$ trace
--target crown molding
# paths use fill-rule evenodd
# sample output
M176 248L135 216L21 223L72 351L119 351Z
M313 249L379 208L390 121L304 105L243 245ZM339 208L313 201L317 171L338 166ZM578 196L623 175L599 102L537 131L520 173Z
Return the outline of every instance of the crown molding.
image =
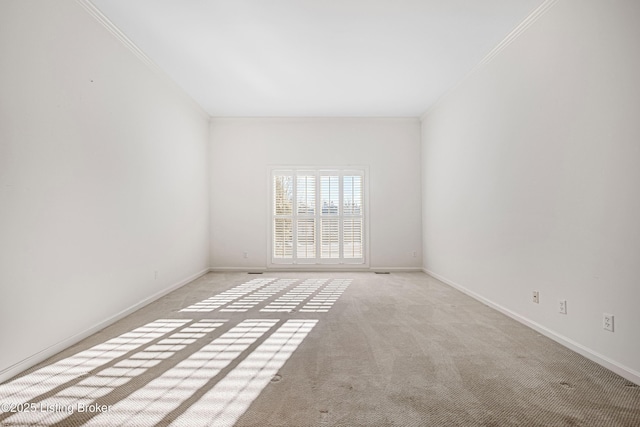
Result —
M155 72L162 73L162 70L139 48L123 33L89 0L76 0L85 10L105 28L117 39L145 64Z
M142 62L155 74L162 77L173 88L175 92L179 94L195 107L204 118L211 119L210 115L188 94L172 79L132 41L121 31L89 0L75 0L78 4L110 33Z
M465 81L489 63L501 52L526 31L529 27L549 10L559 0L545 0L541 5L534 10L497 45L455 85L444 93L439 99L420 116L420 120L424 121L430 112L453 92Z
M515 28L496 46L486 55L474 69L479 68L490 62L497 55L515 40L536 21L548 11L558 0L546 0L537 8Z

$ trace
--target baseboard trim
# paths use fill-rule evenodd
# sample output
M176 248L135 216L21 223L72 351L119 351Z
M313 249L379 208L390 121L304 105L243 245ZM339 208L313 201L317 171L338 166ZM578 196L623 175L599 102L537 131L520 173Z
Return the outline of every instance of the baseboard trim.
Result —
M325 268L314 266L299 266L295 267L213 267L209 268L209 272L254 272L258 271L263 272L342 272L374 272L378 271L401 272L421 272L424 270L419 267L347 267L337 268L334 266L328 266Z
M150 296L104 320L99 322L87 329L71 336L28 357L0 371L0 383L8 380L52 356L112 324L130 314L155 301L171 292L204 275L210 271L208 267Z
M262 267L258 266L248 266L246 267L210 267L208 272L250 272L248 271L255 272L265 272L269 270L263 266Z
M454 288L475 299L508 316L522 324L534 330L598 364L608 369L626 379L636 384L640 385L640 373L609 358L550 329L519 314L512 311L505 307L470 290L463 286L425 268L422 271L432 277Z

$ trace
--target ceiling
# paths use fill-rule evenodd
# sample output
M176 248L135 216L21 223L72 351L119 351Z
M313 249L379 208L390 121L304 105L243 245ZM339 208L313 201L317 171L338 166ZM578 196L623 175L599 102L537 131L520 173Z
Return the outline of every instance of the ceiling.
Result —
M418 117L460 80L544 0L180 0L90 0L101 12L213 117Z

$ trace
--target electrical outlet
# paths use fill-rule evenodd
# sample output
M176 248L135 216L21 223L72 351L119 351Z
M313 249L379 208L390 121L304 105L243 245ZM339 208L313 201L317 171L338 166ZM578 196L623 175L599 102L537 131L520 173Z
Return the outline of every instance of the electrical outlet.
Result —
M533 297L532 301L537 304L538 302L539 304L539 291L533 291Z
M154 271L154 279L157 280L158 278L158 271Z
M614 332L614 315L606 313L603 313L603 328L608 331L613 332Z
M248 257L248 252L243 252L243 258L247 259Z
M417 256L417 251L413 251L412 256L413 254L413 258L416 258Z
M558 306L559 313L563 314L567 314L567 301L565 300L559 300L559 308Z

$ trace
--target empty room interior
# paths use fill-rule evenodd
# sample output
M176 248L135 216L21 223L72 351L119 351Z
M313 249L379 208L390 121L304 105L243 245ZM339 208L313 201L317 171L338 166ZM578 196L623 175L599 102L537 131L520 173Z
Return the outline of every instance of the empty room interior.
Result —
M242 0L0 0L0 426L640 426L640 11L637 0Z

